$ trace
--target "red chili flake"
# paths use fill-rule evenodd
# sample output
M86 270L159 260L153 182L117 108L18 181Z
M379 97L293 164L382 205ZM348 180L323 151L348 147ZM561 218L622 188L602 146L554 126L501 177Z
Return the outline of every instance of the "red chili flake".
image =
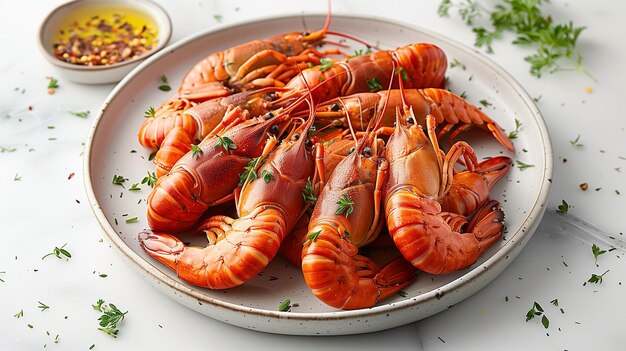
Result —
M28 108L29 111L32 111L33 110L33 106L31 105L29 105Z
M72 173L70 173L67 179L69 180L73 178L75 174L73 171Z

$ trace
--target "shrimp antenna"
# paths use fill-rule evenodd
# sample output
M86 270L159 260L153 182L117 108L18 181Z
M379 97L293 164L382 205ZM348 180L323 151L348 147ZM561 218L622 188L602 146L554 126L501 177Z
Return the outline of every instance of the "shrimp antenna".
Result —
M321 30L304 35L302 38L305 41L312 41L317 40L325 36L328 32L330 26L332 14L331 16L331 0L327 0L328 8L326 20L326 21L323 28Z
M301 70L300 69L299 74L302 78L307 88L307 92L305 100L309 107L309 118L306 123L302 125L307 127L305 131L308 137L308 132L312 125L315 118L315 103L314 98L312 93L313 89L323 85L321 84L317 86L312 89L306 80ZM330 0L329 1L329 8L330 6ZM330 9L329 12L330 14ZM302 138L305 139L307 138Z
M404 81L403 83L402 75L404 68L400 66L398 69L397 73L398 77L400 94L402 103L403 105L403 109L408 105L406 101L406 96L404 88ZM413 124L417 124L417 121L411 107L410 112L411 110L410 116L408 116L412 119L413 123ZM394 63L395 65L395 60Z
M395 60L392 60L392 70L393 72L389 84L387 91L387 97L385 103L381 112L377 117L377 122L374 128L375 132L379 128L381 124L383 119L382 117L385 113L388 106L390 96L395 74L396 66ZM402 84L401 81L400 84Z

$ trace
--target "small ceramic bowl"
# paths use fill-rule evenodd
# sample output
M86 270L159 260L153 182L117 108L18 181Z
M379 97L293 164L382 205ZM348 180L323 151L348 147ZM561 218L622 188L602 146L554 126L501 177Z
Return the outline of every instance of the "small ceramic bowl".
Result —
M67 79L74 82L88 84L101 84L118 82L143 60L165 47L170 40L172 29L171 20L162 7L149 0L76 0L64 4L51 11L41 24L38 36L38 45L45 58ZM113 64L88 66L65 62L55 57L53 50L53 43L63 21L76 12L90 7L105 8L109 6L116 8L126 8L141 13L150 19L157 29L157 43L151 50L138 57Z

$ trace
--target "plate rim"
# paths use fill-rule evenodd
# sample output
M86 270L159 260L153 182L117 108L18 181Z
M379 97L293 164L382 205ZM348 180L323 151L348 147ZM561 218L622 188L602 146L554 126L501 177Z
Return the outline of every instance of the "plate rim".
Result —
M453 292L483 275L484 269L504 259L508 259L508 254L519 245L524 246L532 236L544 212L551 188L551 181L553 170L553 157L551 141L545 121L538 107L520 83L506 70L478 50L446 36L407 22L384 17L340 14L333 14L333 18L363 21L376 21L389 25L400 26L422 33L470 54L494 70L513 90L532 113L532 119L537 124L539 135L544 146L543 151L544 163L541 178L543 180L532 207L521 222L521 228L514 233L509 233L509 238L501 248L479 266L472 267L467 273L440 287L417 296L400 301L381 304L370 308L353 310L340 310L325 312L282 312L244 306L218 299L177 281L133 251L122 239L111 225L97 200L92 182L91 163L93 141L108 106L125 86L145 69L167 55L209 35L217 34L240 26L260 24L266 22L299 18L312 18L327 15L315 12L307 13L301 12L276 16L266 16L203 30L181 39L147 58L118 83L104 101L93 123L86 141L86 146L83 158L83 181L92 210L100 226L109 240L124 256L161 283L199 302L210 304L217 308L221 308L240 313L257 315L261 317L302 321L319 320L339 320L383 314L412 307L441 298L442 292ZM520 236L525 240L516 240Z

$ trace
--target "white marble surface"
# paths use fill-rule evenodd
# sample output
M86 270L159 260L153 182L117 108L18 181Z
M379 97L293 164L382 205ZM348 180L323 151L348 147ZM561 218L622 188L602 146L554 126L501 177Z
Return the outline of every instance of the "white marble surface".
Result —
M491 58L511 73L538 101L552 137L555 160L553 188L546 217L528 246L509 268L484 290L444 312L420 322L379 333L341 337L295 337L259 333L227 325L194 312L163 296L129 269L109 247L88 205L82 181L82 158L83 144L97 111L113 86L81 86L62 79L38 52L34 41L39 23L60 1L0 1L0 40L3 44L0 57L0 147L15 151L0 152L0 233L3 248L0 258L0 350L86 350L95 343L94 350L192 349L229 347L264 350L331 349L468 350L549 350L624 349L623 326L626 321L626 304L624 300L623 215L626 192L626 125L622 103L626 78L626 47L623 43L625 3L617 1L553 1L544 7L558 23L572 20L576 25L587 27L579 42L585 67L598 79L597 83L580 73L558 73L537 79L528 75L528 67L522 58L530 51L509 45L510 36L495 44ZM174 21L173 42L203 29L274 15L326 12L324 1L295 2L277 1L160 1ZM474 36L458 17L440 18L436 11L439 1L399 2L333 1L333 13L393 18L418 25L471 45ZM97 330L99 314L90 306L101 298L129 312L116 340ZM536 318L525 323L525 315L535 301L542 305L551 324L546 330ZM69 261L41 257L63 243L73 256ZM48 95L46 76L53 75L60 79L56 94ZM554 210L563 198L572 206L567 217L556 215ZM597 267L590 247L595 243L604 249L617 248L598 257ZM600 274L608 269L602 284L583 284L593 273ZM598 227L599 232L570 220L578 216ZM69 111L92 111L87 119L72 116ZM578 148L569 143L579 135L583 146ZM41 312L38 306L40 301L51 308ZM589 183L588 191L580 190L579 183ZM558 298L559 308L549 303ZM23 318L13 317L23 310Z

